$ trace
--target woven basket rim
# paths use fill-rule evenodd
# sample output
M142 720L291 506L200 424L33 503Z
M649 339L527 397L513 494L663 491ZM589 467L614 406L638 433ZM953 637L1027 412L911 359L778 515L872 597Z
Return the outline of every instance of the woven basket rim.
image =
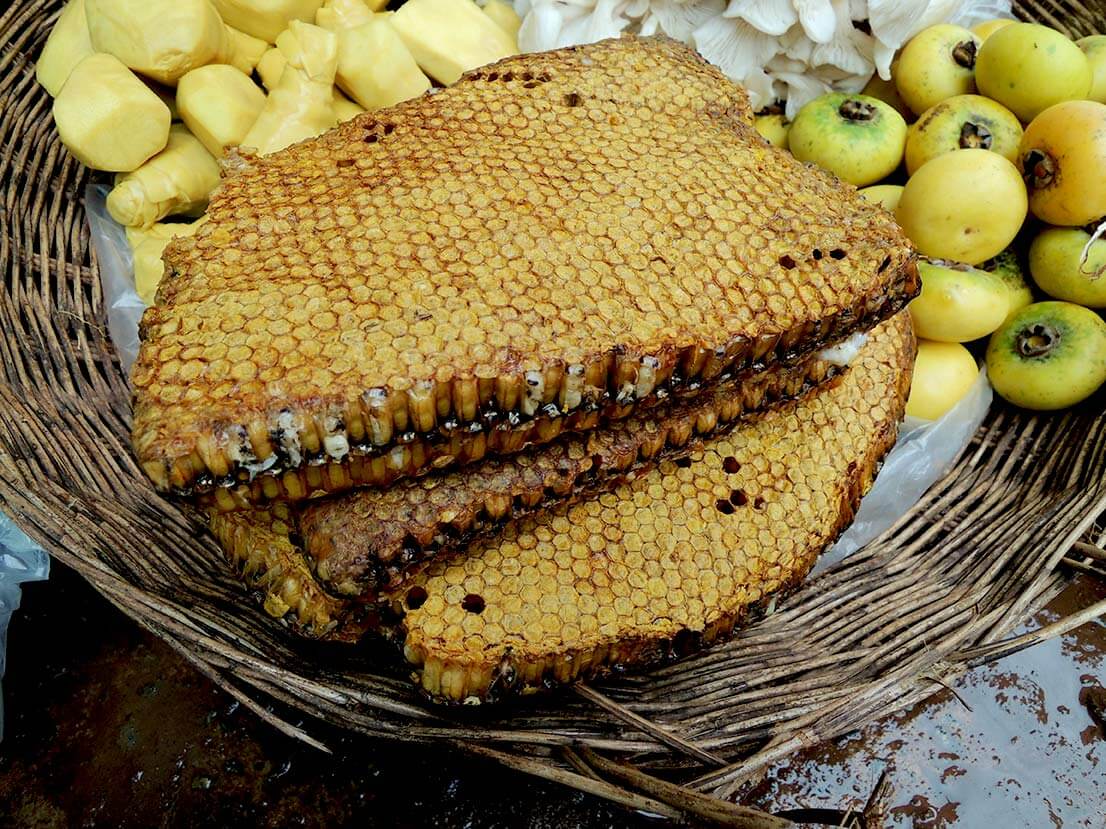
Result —
M806 584L769 618L744 630L731 643L657 670L559 693L550 698L482 712L437 709L420 699L401 669L382 669L370 649L347 653L301 643L249 604L196 514L155 496L129 452L130 391L107 336L103 304L80 199L89 174L63 150L51 123L49 97L34 81L33 63L63 0L16 0L0 17L0 177L6 206L0 212L0 316L0 510L128 615L160 637L214 682L279 730L322 749L322 743L279 711L297 711L347 730L381 738L441 742L636 808L686 812L647 772L675 777L686 791L729 797L749 774L809 743L834 737L931 695L933 682L1029 643L1009 632L1067 583L1056 567L1106 508L1106 419L1100 399L1065 414L1036 416L997 406L955 469L881 539ZM1106 22L1106 3L1015 3L1018 15L1084 35ZM635 766L610 768L609 753L634 754ZM1078 622L1078 616L1049 628L1053 635Z

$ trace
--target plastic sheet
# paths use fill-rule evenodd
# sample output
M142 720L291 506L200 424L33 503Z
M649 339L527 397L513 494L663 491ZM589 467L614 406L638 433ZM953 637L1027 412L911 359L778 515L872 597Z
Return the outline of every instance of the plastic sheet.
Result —
M907 418L901 429L898 442L886 459L872 488L863 500L854 522L833 547L818 560L813 572L819 572L838 562L865 545L889 528L910 509L933 484L949 472L984 420L993 398L993 393L983 368L969 392L946 415L935 421Z
M4 675L6 656L7 629L13 613L20 606L22 583L43 580L48 577L50 564L49 557L43 549L34 543L5 516L0 513L0 681ZM3 714L2 697L0 697L0 739L3 734Z

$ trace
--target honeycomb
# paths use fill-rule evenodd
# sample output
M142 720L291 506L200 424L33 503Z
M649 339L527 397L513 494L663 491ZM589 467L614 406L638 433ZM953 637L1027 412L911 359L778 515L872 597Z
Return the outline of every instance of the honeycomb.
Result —
M265 611L275 618L285 620L299 633L315 638L357 639L360 632L352 622L353 610L349 603L329 597L315 581L296 542L294 519L287 504L275 504L271 509L212 514L210 524L214 535L226 552L235 571L246 585L258 596Z
M800 398L743 421L726 433L689 444L690 455L664 460L610 490L527 515L508 524L499 534L435 559L399 589L384 594L387 611L360 615L360 603L329 597L312 578L289 505L212 515L212 526L232 561L255 576L250 586L264 589L265 610L312 636L354 640L369 627L378 627L401 641L421 688L441 701L493 700L512 692L526 692L623 667L665 659L724 637L773 595L799 584L817 557L849 523L884 454L894 442L910 382L915 342L907 313L879 326L849 370Z
M765 143L752 128L745 94L687 48L666 40L628 38L550 53L513 57L468 75L453 87L357 118L324 135L264 158L244 156L213 198L204 228L166 248L167 277L141 325L143 343L135 366L133 443L138 459L159 490L199 496L229 510L262 499L293 500L504 453L625 414L663 391L710 384L725 376L751 377L776 360L792 361L893 314L918 290L912 250L891 218L847 186Z
M725 382L688 400L675 399L653 409L582 434L571 434L531 451L503 458L492 458L468 468L401 482L387 489L368 489L307 503L299 509L297 524L305 552L319 582L336 595L373 600L381 589L396 590L428 558L462 548L474 539L512 519L559 502L596 494L614 487L624 476L635 474L662 458L685 453L697 438L723 429L747 413L796 396L839 372L838 366L812 358L794 369L776 365L762 373L754 383Z
M837 381L793 404L774 409L705 444L684 464L668 461L611 492L510 524L496 538L476 544L458 556L437 559L392 599L395 611L403 613L404 652L426 694L448 702L493 698L506 692L533 690L622 667L654 661L724 636L771 595L799 584L817 557L849 523L883 456L894 443L909 387L915 342L908 317L904 314L879 327L851 368Z

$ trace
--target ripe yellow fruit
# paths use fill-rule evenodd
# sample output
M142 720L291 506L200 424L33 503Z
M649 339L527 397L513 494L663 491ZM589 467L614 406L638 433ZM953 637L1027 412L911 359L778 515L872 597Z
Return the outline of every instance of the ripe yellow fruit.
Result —
M1088 99L1102 103L1106 103L1106 35L1093 35L1081 39L1075 42L1087 57L1092 70L1092 86L1087 95Z
M941 155L921 166L907 182L895 214L898 221L920 252L930 257L975 265L997 255L1013 241L1024 221L1027 211L1027 198L1025 186L1016 167L1000 155L983 149L967 149Z
M788 135L791 124L784 115L776 114L756 116L754 126L759 134L774 146L786 148L788 144Z
M1005 18L998 18L978 23L970 28L972 33L976 35L981 41L985 42L993 33L1017 21Z
M974 358L966 348L959 344L920 340L906 410L908 416L931 420L939 419L961 400L977 379L979 371Z
M980 40L967 29L949 24L939 24L923 30L907 43L899 57L895 82L901 97L912 111L921 114L946 98L975 92L974 68Z
M1090 101L1067 101L1046 109L1027 127L1019 149L1019 159L1029 190L1029 206L1035 216L1048 224L1073 227L1100 222L1106 215L1106 139L1106 105Z
M979 92L1003 104L1025 123L1031 121L1040 113L1057 102L1085 98L1092 86L1092 72L1090 63L1080 48L1058 31L1038 24L1017 23L1005 27L991 35L979 50L975 73Z
M929 262L920 262L918 266L922 284L921 294L910 303L909 308L918 337L943 342L969 342L988 335L1001 326L1006 318L1009 306L1006 289L999 278L987 272L969 267L955 267Z
M874 185L860 189L859 194L868 200L878 204L889 212L893 213L897 207L903 191L903 186L885 184L883 185Z

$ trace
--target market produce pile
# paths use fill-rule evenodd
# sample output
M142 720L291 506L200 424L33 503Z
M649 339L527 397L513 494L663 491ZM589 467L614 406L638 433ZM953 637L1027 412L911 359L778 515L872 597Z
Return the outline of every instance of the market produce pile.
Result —
M1106 223L1106 35L1089 36L1075 43L1047 26L994 19L969 30L944 23L924 30L908 42L892 66L893 83L869 86L870 95L827 94L806 105L791 123L778 113L758 116L758 128L767 139L863 188L861 192L891 211L924 258L919 266L924 289L910 307L920 344L908 414L932 420L945 414L971 387L977 375L976 359L964 345L986 339L986 363L991 384L1009 402L1035 410L1061 409L1086 399L1106 382L1106 325L1097 311L1106 307Z
M996 20L973 32L944 22L920 29L890 64L892 76L812 98L789 121L784 100L755 115L747 92L677 41L635 36L520 56L516 39L543 6L513 8L500 0L410 0L387 12L381 0L70 0L37 65L64 145L87 166L115 175L106 209L128 231L138 292L147 303L134 372L134 453L157 491L205 510L212 531L267 613L306 637L354 642L371 631L397 641L416 682L434 700L481 702L677 656L726 636L797 584L850 521L907 413L931 420L945 415L976 380L982 347L994 388L1014 404L1047 410L1078 403L1106 382L1106 325L1093 309L1105 306L1106 241L1096 239L1106 200L1098 168L1106 151L1106 51L1094 37L1076 45L1049 28Z

